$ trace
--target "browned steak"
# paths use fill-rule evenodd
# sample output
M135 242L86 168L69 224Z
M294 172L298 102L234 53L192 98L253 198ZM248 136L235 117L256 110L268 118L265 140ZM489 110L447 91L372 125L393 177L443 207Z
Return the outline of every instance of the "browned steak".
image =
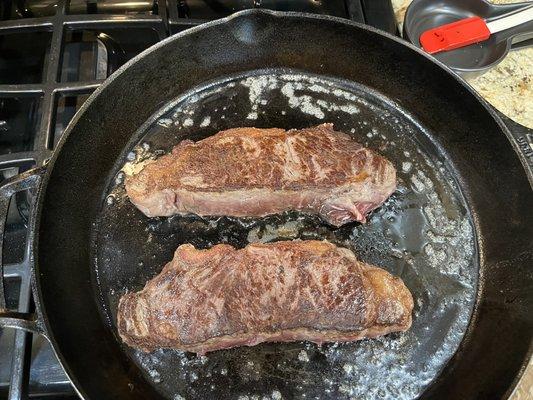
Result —
M327 222L338 226L351 221L364 221L367 214L383 203L396 188L396 171L389 161L354 141L350 136L333 130L333 124L324 124L310 129L295 130L244 128L229 129L195 143L189 140L182 141L171 152L145 167L141 172L126 179L126 190L131 201L147 216L168 216L176 214L191 213L202 215L263 216L289 210L299 210L320 214Z
M306 340L318 343L333 341L352 341L409 329L412 320L413 298L402 280L381 269L358 261L352 252L327 242L315 241L290 241L265 244L251 244L239 251L229 245L217 245L208 250L198 250L188 243L176 249L174 259L165 266L160 274L146 284L141 292L125 294L120 300L118 308L118 331L123 340L131 346L150 351L159 347L172 348L200 353L245 345L250 346L263 342L281 342Z

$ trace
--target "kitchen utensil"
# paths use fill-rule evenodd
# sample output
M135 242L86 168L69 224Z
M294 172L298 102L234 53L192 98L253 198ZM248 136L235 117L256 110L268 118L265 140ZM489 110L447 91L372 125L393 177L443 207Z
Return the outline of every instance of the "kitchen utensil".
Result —
M458 21L427 30L420 37L420 43L425 51L432 54L442 51L447 51L466 46L475 43L487 40L492 34L520 26L526 27L528 22L533 20L533 5L523 9L501 16L491 21L487 21L479 17L471 17ZM530 32L525 31L520 33L522 35Z
M477 17L486 21L493 31L488 40L483 41L449 51L444 51L433 55L439 60L464 77L469 78L480 75L496 65L503 60L510 50L527 47L533 44L533 19L528 15L531 11L532 4L528 2L501 5L482 0L414 0L409 6L406 12L403 28L403 37L420 48L420 38L423 33L433 28L470 18ZM526 13L526 20L518 25L513 25L520 19ZM475 23L480 24L479 19L474 19ZM488 33L484 31L482 38Z

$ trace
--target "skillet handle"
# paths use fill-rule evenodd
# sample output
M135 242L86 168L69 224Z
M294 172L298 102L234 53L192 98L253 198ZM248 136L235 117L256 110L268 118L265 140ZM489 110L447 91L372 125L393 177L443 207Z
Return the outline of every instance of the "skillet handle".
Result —
M44 334L43 324L37 313L28 313L28 305L22 305L19 312L13 312L6 309L6 302L4 286L4 277L3 246L7 216L11 198L18 192L28 190L36 192L41 182L45 170L44 166L30 170L8 179L4 182L0 188L0 328L8 327L40 334ZM28 234L26 246L30 246L32 242L32 228L35 215L35 204L32 204L28 223ZM31 254L27 251L25 256L27 268L33 268Z

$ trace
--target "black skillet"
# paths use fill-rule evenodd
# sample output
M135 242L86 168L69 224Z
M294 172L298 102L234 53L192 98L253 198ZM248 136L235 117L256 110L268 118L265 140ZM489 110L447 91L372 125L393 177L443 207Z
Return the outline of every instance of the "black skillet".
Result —
M248 11L189 30L156 45L125 65L92 95L69 125L51 162L43 169L32 170L6 182L0 190L3 212L11 195L26 188L37 192L36 206L29 222L37 314L22 316L3 314L0 324L44 333L80 396L87 399L146 398L256 399L269 398L355 398L496 399L508 397L531 355L533 326L533 272L532 268L533 198L528 178L499 118L461 79L409 44L368 27L337 18L261 11ZM305 343L273 344L215 352L204 357L163 349L148 355L128 348L117 338L115 327L116 301L126 290L138 290L157 273L179 243L189 242L204 248L223 241L240 247L250 242L296 238L324 238L356 251L360 257L402 277L415 297L414 323L410 332L348 344L330 344L319 347ZM390 158L399 172L399 189L364 225L352 224L336 229L311 216L289 213L257 220L249 219L178 217L167 219L147 219L124 197L122 169L156 156L184 138L200 139L230 126L247 126L296 128L328 122Z

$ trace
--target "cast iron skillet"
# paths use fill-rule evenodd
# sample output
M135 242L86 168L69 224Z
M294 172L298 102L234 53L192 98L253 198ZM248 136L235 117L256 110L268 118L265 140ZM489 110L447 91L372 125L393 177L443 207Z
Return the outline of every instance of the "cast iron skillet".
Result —
M34 190L38 196L30 222L36 316L3 315L0 324L46 334L79 395L86 399L137 398L236 398L240 396L282 398L366 398L492 399L508 397L531 355L533 324L532 270L533 198L528 178L500 120L461 79L414 47L374 29L338 18L253 10L195 28L157 44L127 64L95 92L70 123L50 164L7 181L1 189L1 210L5 212L10 196L19 190ZM127 290L138 290L161 269L179 243L188 242L204 248L223 241L240 247L250 241L295 238L324 238L355 250L362 259L379 265L402 277L416 299L413 328L408 333L343 345L273 344L216 352L204 358L167 350L148 355L126 348L117 337L114 322L116 300ZM121 169L125 162L139 161L153 150L166 150L183 138L200 139L230 126L301 127L328 121L389 157L399 170L399 191L372 216L367 225L351 224L336 230L313 217L290 213L259 220L186 217L148 220L124 198Z

